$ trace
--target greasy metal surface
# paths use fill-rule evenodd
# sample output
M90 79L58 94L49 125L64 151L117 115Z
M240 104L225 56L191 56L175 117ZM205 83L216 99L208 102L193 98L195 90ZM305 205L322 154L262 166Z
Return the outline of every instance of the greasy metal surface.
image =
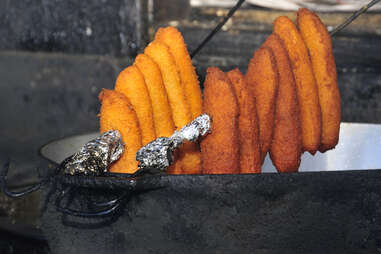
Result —
M336 148L323 154L318 152L314 157L307 153L303 153L300 169L301 172L308 171L325 171L348 170L381 169L381 124L342 123L341 127L339 143ZM59 163L65 158L69 156L80 148L84 144L91 139L99 135L98 133L91 133L83 135L70 137L54 141L44 146L41 150L41 154L46 158L55 162ZM263 166L263 172L276 172L269 158L267 157Z
M143 186L162 187L144 191L136 191L124 205L121 213L103 218L79 218L59 213L54 205L55 195L50 192L50 183L44 186L42 193L42 228L53 253L236 253L266 253L270 254L307 253L377 253L381 245L380 239L381 235L381 171L319 172L311 172L287 174L221 175L171 175L147 178ZM105 190L92 190L88 191L77 188L71 201L66 202L72 209L84 210L91 195L101 201L123 194L123 190L116 190L108 198ZM129 189L131 183L125 183L125 190Z

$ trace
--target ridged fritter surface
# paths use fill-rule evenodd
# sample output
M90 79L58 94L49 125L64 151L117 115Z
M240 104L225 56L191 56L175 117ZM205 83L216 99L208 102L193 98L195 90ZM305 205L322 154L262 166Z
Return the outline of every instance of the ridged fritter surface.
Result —
M256 100L256 106L259 123L259 137L261 149L261 162L263 163L265 157L270 148L273 135L275 112L275 107L279 82L278 71L276 65L276 61L271 49L267 47L262 47L256 51L250 61L246 75L249 86Z
M274 22L274 33L278 34L284 43L289 56L296 83L297 92L301 115L302 140L303 150L315 154L320 144L321 134L321 111L319 102L318 91L311 63L306 46L297 28L289 18L285 16L280 16Z
M337 82L337 77L336 66L332 50L332 44L330 36L325 26L317 15L310 11L302 7L298 12L297 24L303 39L308 49L317 84L321 109L322 125L321 143L318 149L322 152L333 148L338 144L341 116L340 99L340 95Z
M240 158L240 173L261 173L261 152L259 138L259 126L254 96L252 94L242 73L237 68L228 72L227 75L230 80L236 95L239 107L238 127L239 129Z
M134 109L136 113L138 118L142 136L142 144L145 145L150 142L157 138L156 137L154 126L152 106L150 97L145 82L143 75L140 71L136 66L129 66L122 71L119 75L116 82L115 87L115 91L121 92L128 98Z
M276 34L272 34L267 39L263 45L271 48L275 58L279 75L279 83L278 94L275 106L275 120L272 143L270 150L270 156L273 163L279 172L297 172L300 164L302 147L301 127L299 106L297 99L295 79L291 68L291 64L286 50L281 39Z
M204 91L203 112L209 114L212 120L211 132L202 139L200 144L201 148L202 168L202 172L206 174L228 174L239 173L240 162L239 161L239 135L238 126L239 106L233 88L227 75L217 68L213 67L207 69L207 73L204 85Z
M135 111L132 105L124 94L111 90L103 89L99 96L101 103L100 116L100 132L103 133L110 130L117 130L121 133L123 141L125 145L123 154L110 168L110 172L127 173L134 173L137 169L138 165L138 161L136 161L136 153L142 146L141 133L137 116Z
M144 77L145 81L152 103L153 115L155 130L157 137L168 137L172 135L175 129L175 126L173 121L171 109L169 103L167 94L162 78L161 72L157 64L148 56L144 54L139 54L136 58L134 64L140 70Z
M179 31L174 27L167 27L165 28L159 28L155 36L155 40L159 41L166 44L169 48L173 56L178 67L182 83L184 88L185 94L189 103L193 119L199 116L202 112L202 97L198 79L196 72L189 54L183 37Z
M170 51L169 47L163 43L156 41L149 43L144 52L153 59L157 63L162 74L162 76L167 93L176 129L179 129L192 121L192 117L190 107L185 94L178 69L173 56ZM181 162L182 168L182 172L186 171L191 173L200 172L200 166L201 162L198 147L190 143L186 143L180 148L179 155L179 159Z

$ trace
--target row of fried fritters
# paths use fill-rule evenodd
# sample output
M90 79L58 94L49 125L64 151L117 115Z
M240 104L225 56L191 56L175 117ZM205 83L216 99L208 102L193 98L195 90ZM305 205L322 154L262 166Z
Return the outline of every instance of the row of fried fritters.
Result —
M120 73L117 79L114 90L103 90L99 97L102 104L100 115L100 129L101 133L108 130L120 130L126 150L118 161L112 165L110 171L115 172L134 173L137 169L136 152L144 145L159 137L168 137L176 130L187 124L202 113L202 97L198 79L182 36L178 30L172 27L158 29L154 40L145 48L144 53L137 56L133 65L129 66ZM201 172L201 162L199 146L193 143L185 143L175 155L176 161L167 172L178 174L182 173L191 174Z
M293 172L298 170L301 154L305 151L315 154L317 150L322 152L334 148L338 141L340 120L340 97L337 85L337 78L330 37L324 25L316 15L306 9L299 9L297 20L297 28L288 17L280 17L275 20L273 33L255 53L249 64L246 76L237 69L225 73L214 67L208 68L204 86L203 100L196 74L181 34L174 28L170 27L158 30L154 41L148 45L144 52L137 57L134 64L122 71L117 80L114 91L104 89L100 96L102 103L100 118L102 132L112 129L120 130L127 148L121 159L112 166L111 172L134 172L138 166L135 157L137 149L158 137L171 135L175 129L179 129L203 112L208 113L212 119L212 131L200 141L201 153L198 144L189 143L184 145L176 156L177 160L168 172L189 174L206 173L258 173L268 151L275 166L279 172Z

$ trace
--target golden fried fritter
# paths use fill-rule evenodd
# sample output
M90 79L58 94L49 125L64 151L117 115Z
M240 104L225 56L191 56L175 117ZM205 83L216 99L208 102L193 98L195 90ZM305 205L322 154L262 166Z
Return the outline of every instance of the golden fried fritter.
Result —
M163 43L155 41L149 44L145 49L145 53L153 59L158 65L162 74L164 85L166 89L176 129L179 129L192 121L192 116L189 104L186 98L184 90L181 81L177 65L168 47ZM201 161L199 152L196 144L186 143L180 148L180 159L184 173L199 173Z
M191 121L191 114L190 107L187 101L178 71L175 61L168 47L164 44L160 42L154 41L147 46L145 50L145 54L151 57L157 64L161 72L165 88L166 88L170 106L172 111L172 114L176 129L179 129Z
M103 133L110 130L117 130L121 133L123 141L125 145L123 153L119 160L112 164L110 168L110 172L127 173L134 173L137 169L138 165L138 161L136 161L136 153L142 146L141 133L137 116L133 107L125 95L121 93L111 90L103 89L99 96L102 105L100 111L100 132Z
M124 94L129 100L133 106L139 120L139 124L141 129L142 137L142 144L145 145L150 142L157 138L156 137L154 126L151 100L145 83L143 75L136 66L129 66L122 71L119 75L116 82L115 86L115 90Z
M275 111L275 120L272 143L270 150L270 156L273 163L279 172L297 172L300 164L300 160L302 149L301 127L299 106L297 101L296 86L294 76L291 68L291 64L287 52L281 39L276 34L272 34L267 39L263 45L271 48L275 58L277 67L279 74L279 85Z
M152 103L153 115L155 130L157 137L168 137L172 135L175 130L175 126L173 121L172 114L167 94L162 78L161 72L158 66L150 57L145 54L139 54L136 58L134 64L142 73L144 77L146 84ZM182 168L181 163L178 159L179 156L177 150L175 153L175 160L174 164L169 167L166 172L169 174L182 174Z
M279 81L278 72L275 58L271 49L267 47L262 47L256 51L250 61L246 75L249 87L256 100L256 106L259 123L259 137L261 149L261 163L263 163L266 155L270 148L273 135L275 111L275 107L277 96Z
M289 18L285 16L281 16L276 19L274 23L274 33L278 34L284 43L289 56L296 83L298 99L301 115L302 140L303 150L315 154L320 144L321 134L321 112L318 95L317 87L311 63L306 46L297 28Z
M163 82L161 72L159 68L155 62L151 58L145 54L139 54L136 58L134 64L140 70L144 77L145 81L152 103L153 115L155 130L157 137L168 137L172 135L175 129L175 126L172 118L172 114L168 99L167 93Z
M205 136L201 141L202 172L208 174L226 174L239 173L240 162L239 161L239 137L238 124L239 108L236 96L233 88L227 75L217 68L207 68L207 75L204 84L204 91L203 112L211 115L212 122L211 133Z
M321 143L318 149L322 152L334 148L338 142L341 117L340 100L340 95L337 82L336 66L332 50L332 45L329 33L324 25L316 14L304 8L298 10L297 24L300 32L309 52L317 84L321 111L322 130L321 139Z
M240 157L240 173L261 173L261 152L259 138L259 126L254 96L252 94L242 73L237 68L228 72L227 75L230 80L236 95L239 107L238 127L239 131Z
M185 94L189 103L193 119L197 117L201 114L202 110L202 97L198 79L195 69L193 65L185 43L183 37L179 31L174 27L168 27L164 28L161 28L157 31L155 36L155 40L164 43L169 47L170 51L173 56L178 67L182 83L184 88Z
M192 118L193 119L199 116L202 111L202 97L198 79L196 72L185 44L184 39L180 32L174 27L168 27L164 28L160 28L155 35L155 40L163 43L168 46L170 51L173 56L180 75L181 83L183 87L187 101L190 107ZM198 144L185 142L180 159L184 160L183 171L184 174L197 174L201 172L201 159ZM192 153L192 157L186 156L184 158L185 153ZM191 160L187 162L190 158Z

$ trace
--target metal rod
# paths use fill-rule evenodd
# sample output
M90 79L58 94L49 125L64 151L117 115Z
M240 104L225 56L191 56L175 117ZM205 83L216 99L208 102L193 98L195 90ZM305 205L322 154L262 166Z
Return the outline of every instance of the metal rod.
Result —
M238 0L235 6L231 9L229 11L226 17L212 30L209 34L201 43L191 54L191 58L193 58L204 46L223 26L234 14L236 10L238 10L245 1L246 0Z
M372 0L372 1L365 5L360 9L354 13L344 22L333 29L330 33L331 36L335 35L335 34L343 29L348 25L354 21L357 17L364 13L371 7L380 1L381 0Z

